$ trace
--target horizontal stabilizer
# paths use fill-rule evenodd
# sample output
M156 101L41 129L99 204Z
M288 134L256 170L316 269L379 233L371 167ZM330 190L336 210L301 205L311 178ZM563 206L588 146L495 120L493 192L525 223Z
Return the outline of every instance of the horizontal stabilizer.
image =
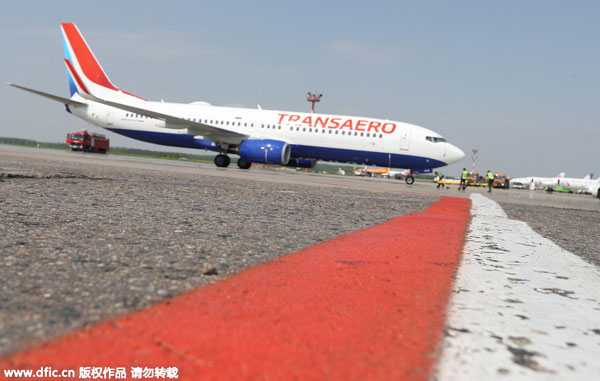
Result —
M5 83L11 86L17 88L36 94L65 104L76 106L84 106L88 104L81 102L73 100L69 98L62 97L51 94L36 90L28 88L18 85L11 83Z

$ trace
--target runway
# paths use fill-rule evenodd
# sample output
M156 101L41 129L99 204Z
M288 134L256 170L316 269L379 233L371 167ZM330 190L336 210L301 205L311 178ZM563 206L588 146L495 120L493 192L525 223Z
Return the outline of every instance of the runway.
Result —
M419 182L412 186L394 180L318 175L287 171L220 169L204 164L128 158L0 146L0 171L17 175L0 183L3 240L0 273L6 281L2 289L0 351L7 355L24 348L33 348L38 343L85 326L95 327L92 323L140 309L188 290L203 292L203 286L225 279L224 288L231 274L245 274L245 270L281 257L346 234L359 234L397 216L408 219L445 200L457 199L468 204L471 194L484 194L481 190L460 192L455 189L436 189L433 183ZM563 247L568 246L574 235L598 237L598 200L584 196L496 190L486 196L532 225L538 224L537 230ZM591 277L597 276L598 251L592 238L584 241L565 256L579 256L590 265ZM427 378L433 370L435 357L430 357L418 371L397 368L372 374L381 379L387 374L410 374L412 378ZM544 231L543 221L558 211L565 217L560 230ZM509 357L498 369L514 376L522 366ZM3 364L36 364L17 352ZM387 251L400 253L420 245L424 238L416 240ZM448 260L448 270L451 275L460 261ZM428 353L435 354L442 343L434 340ZM594 328L590 328L592 348L598 348ZM431 329L429 337L441 337L442 328ZM359 315L361 303L357 302L358 310L347 310L349 316ZM467 249L472 239L470 230L464 237ZM359 277L352 284L360 289L364 277ZM597 289L592 288L588 300L596 297ZM333 378L342 378L342 373L326 373ZM376 278L381 270L375 269L368 276ZM343 356L344 351L333 351L328 355ZM542 375L564 375L544 365L553 372ZM408 277L398 275L398 281L403 282ZM393 290L409 290L394 285ZM420 256L406 252L407 257ZM383 324L394 327L394 321Z

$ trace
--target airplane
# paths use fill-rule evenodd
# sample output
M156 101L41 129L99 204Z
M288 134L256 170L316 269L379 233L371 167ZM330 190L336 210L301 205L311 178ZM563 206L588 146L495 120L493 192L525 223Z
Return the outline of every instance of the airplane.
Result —
M565 177L565 172L558 174L555 178L539 177L534 177L514 178L510 180L511 187L515 187L515 185L519 184L526 188L531 189L533 184L533 189L542 189L548 186L555 186L559 180Z
M596 179L593 179L593 174L590 173L581 179L564 177L558 180L556 185L561 185L566 187L576 192L583 192L588 193L595 194L594 190L596 185L600 183L600 178Z
M194 102L187 104L149 101L120 89L111 82L77 27L74 23L61 23L61 29L70 94L68 98L10 83L8 85L63 103L67 112L104 129L138 140L168 146L203 149L218 152L213 161L217 167L228 167L231 161L229 154L240 155L237 164L240 169L249 169L252 163L275 164L294 167L313 168L318 160L369 165L385 167L410 168L411 174L455 163L465 158L464 152L433 131L416 125L395 121L362 117L270 110L213 106L206 102ZM413 184L414 176L407 176L406 183Z
M600 181L597 182L597 183L589 187L588 190L592 196L596 197L600 199Z

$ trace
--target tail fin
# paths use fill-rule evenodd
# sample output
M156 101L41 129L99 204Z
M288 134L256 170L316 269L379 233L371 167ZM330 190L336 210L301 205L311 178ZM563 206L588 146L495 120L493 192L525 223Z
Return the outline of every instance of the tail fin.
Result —
M559 173L556 177L557 178L563 178L565 177L565 173L563 172Z
M590 173L586 175L583 179L584 180L593 180L594 176L594 174L592 173Z
M84 98L119 99L124 100L124 96L127 98L133 97L140 98L119 89L111 82L77 27L74 23L62 23L61 26L65 58L64 58L67 69L71 96L76 92Z

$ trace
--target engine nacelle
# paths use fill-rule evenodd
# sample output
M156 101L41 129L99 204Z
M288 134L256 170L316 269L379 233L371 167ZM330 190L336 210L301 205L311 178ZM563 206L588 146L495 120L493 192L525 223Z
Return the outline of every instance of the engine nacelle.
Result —
M292 159L294 158L290 159L287 165L289 167L305 168L309 168L311 169L315 167L316 165L316 160L312 159Z
M241 158L249 162L257 163L287 165L290 159L291 148L288 144L282 141L267 139L252 139L248 140L244 140L240 145L239 150L239 154Z

